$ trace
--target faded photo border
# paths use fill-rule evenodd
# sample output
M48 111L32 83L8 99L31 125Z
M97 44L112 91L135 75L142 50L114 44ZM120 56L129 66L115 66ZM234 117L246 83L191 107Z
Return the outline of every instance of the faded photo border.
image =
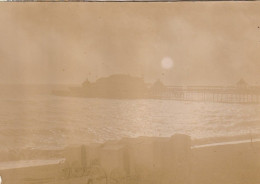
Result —
M260 34L260 14L255 6L259 0L193 0L0 0L2 7L23 7L9 17L13 9L4 9L3 14L0 29L6 36L2 36L0 54L4 64L0 65L4 74L0 78L0 128L0 164L0 184L83 184L168 184L172 183L185 184L205 184L210 181L214 184L238 183L259 184L260 180L260 100L259 62ZM192 10L191 6L185 7L185 11L178 15L174 21L163 24L165 19L170 20L174 17L171 13L180 10L183 4L196 5L196 12L200 13L201 20L197 21L193 13L186 19L196 22L194 28L181 18ZM95 30L86 31L83 39L82 32L99 22ZM206 11L209 15L203 13L200 8L205 4L209 5ZM228 8L238 4L240 8L234 10L235 14ZM135 11L135 5L142 5L138 15ZM220 4L216 10L210 15L212 6ZM140 21L140 17L147 12L145 22ZM150 8L161 11L144 12ZM75 19L79 21L78 28L74 26ZM83 13L88 20L79 19ZM250 38L240 39L243 33ZM47 8L52 8L52 14L48 14ZM166 37L157 38L158 32ZM138 58L135 66L131 68L136 57ZM146 22L148 26L138 30ZM116 30L122 26L121 34ZM27 4L32 11L28 14ZM108 42L116 43L113 48ZM25 22L32 19L32 25ZM116 14L114 8L121 9ZM170 39L175 30L175 38ZM229 5L223 8L220 3ZM228 13L219 19L219 15ZM135 17L129 22L128 17ZM172 54L172 47L177 51ZM249 14L244 16L243 10ZM205 16L209 24L205 24ZM243 49L248 51L242 55ZM53 64L47 60L58 62ZM231 24L237 25L230 29ZM211 47L212 42L218 43ZM233 17L227 20L229 14ZM200 55L206 55L202 60ZM179 5L171 9L172 5ZM176 63L172 55L176 56ZM110 60L115 63L109 65ZM178 71L171 71L176 67ZM87 56L86 52L93 53ZM151 64L154 59L157 63ZM33 63L38 58L38 63ZM78 78L72 78L78 74ZM94 6L98 7L91 11Z
M231 2L245 2L256 1L260 1L260 0L0 0L0 2L123 2L158 2L166 2L164 3L171 2Z

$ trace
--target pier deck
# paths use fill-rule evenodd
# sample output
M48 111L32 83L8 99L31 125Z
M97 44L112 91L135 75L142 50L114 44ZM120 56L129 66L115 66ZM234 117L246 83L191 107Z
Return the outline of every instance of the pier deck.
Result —
M149 96L159 99L179 100L186 101L205 101L209 102L230 103L249 103L251 104L256 103L260 103L260 88L258 87L253 87L241 88L230 86L232 87L226 86L185 86L187 87L181 86L166 86L163 88L151 89L150 92Z

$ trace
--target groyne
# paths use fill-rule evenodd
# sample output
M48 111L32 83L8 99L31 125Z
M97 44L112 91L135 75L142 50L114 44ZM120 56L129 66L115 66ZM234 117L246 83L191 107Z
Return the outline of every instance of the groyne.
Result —
M185 184L243 184L241 183L260 184L260 178L259 174L260 168L260 144L259 140L251 141L233 141L214 144L196 145L192 145L190 137L186 135L177 134L167 138L157 137L124 138L118 141L109 141L103 144L93 144L67 147L64 151L64 158L48 161L41 164L31 162L31 164L23 167L0 169L0 173L4 182L7 183L37 184L35 183L62 184L72 183L99 184L159 184L168 184L172 183Z

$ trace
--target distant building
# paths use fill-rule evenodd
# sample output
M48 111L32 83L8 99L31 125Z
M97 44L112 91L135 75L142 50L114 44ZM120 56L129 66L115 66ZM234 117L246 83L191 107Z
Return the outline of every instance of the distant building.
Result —
M91 84L87 78L82 84L82 87L87 87Z
M72 88L70 92L72 96L98 97L107 98L144 98L147 92L147 88L143 78L130 76L131 75L117 74L116 75L112 75L107 77L104 77L100 78L94 82L93 83L86 80L82 83L82 87L80 87Z
M155 90L159 90L160 89L161 90L166 88L166 86L161 82L162 81L158 79L152 86L151 89Z
M237 87L240 88L247 88L248 87L248 83L247 82L246 83L244 79L240 79L236 84Z

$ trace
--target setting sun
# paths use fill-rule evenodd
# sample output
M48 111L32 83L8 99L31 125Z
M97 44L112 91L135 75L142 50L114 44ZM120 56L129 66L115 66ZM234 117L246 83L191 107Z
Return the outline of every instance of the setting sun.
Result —
M161 64L162 68L167 69L171 69L173 66L173 60L169 57L165 57L161 60Z

